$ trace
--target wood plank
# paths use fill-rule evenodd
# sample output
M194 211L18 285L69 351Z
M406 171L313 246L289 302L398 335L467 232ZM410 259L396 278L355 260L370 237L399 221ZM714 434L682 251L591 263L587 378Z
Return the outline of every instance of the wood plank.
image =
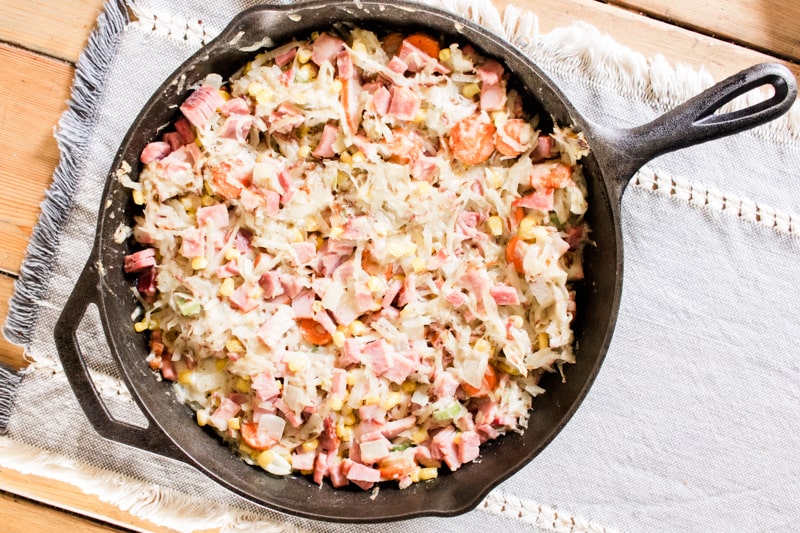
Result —
M38 476L22 474L14 470L0 468L0 491L10 492L32 500L57 507L117 526L122 526L129 530L153 533L174 533L172 529L158 526L149 521L138 518L110 504L103 502L97 497L85 494L70 484ZM90 529L84 529L85 524L91 525L98 522L78 517L80 527L58 528L52 526L60 515L70 516L53 509L54 515L43 523L49 527L29 527L18 530L22 533L41 531L95 531ZM195 531L195 533L210 533L217 530L210 530ZM3 503L0 503L0 516L4 516ZM47 509L43 506L33 504L36 509ZM98 531L121 531L113 528Z
M0 40L18 45L22 47L75 63L88 38L90 32L102 8L103 0L72 0L68 2L47 0L0 0L0 11L3 15L0 19Z
M640 11L664 21L670 21L687 28L728 40L759 50L800 62L800 32L798 32L798 19L800 19L800 2L783 0L728 0L724 2L717 1L675 0L668 2L661 0L610 0L611 3Z
M704 67L718 81L756 63L767 61L776 61L774 57L663 22L644 17L622 7L601 3L594 0L559 0L556 8L551 0L492 0L502 9L511 4L530 10L539 16L541 33L546 33L557 27L567 26L577 21L585 21L595 26L603 33L610 35L618 42L649 57L660 54L673 63L680 63L697 68ZM796 76L800 77L800 66L784 61L778 61L786 65Z
M29 237L39 215L39 205L49 184L59 156L57 145L53 135L53 129L66 105L69 96L74 69L71 65L7 45L0 44L0 106L0 188L3 192L0 199L0 271L18 273Z
M29 364L25 361L22 348L10 343L0 334L0 361L10 366L15 369L21 369ZM13 290L13 278L0 274L0 325L4 324L8 313L8 302Z
M38 531L79 531L87 533L107 533L111 532L118 533L121 529L96 521L90 521L78 516L40 505L36 503L5 492L0 492L0 516L14 518L3 521L3 530L7 533L26 533Z

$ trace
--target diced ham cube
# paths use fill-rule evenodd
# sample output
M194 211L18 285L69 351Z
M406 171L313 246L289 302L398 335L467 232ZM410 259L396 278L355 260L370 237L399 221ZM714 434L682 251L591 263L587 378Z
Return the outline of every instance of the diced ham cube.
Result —
M554 189L546 189L542 190L538 190L534 192L517 199L512 202L512 207L522 207L531 208L546 212L553 210L554 206Z
M173 363L170 358L165 358L161 360L160 370L163 378L172 381L177 381L178 377Z
M228 421L239 413L242 407L237 403L228 398L223 398L219 406L209 418L208 423L220 431L225 431L228 427Z
M422 155L413 163L411 174L414 179L418 180L431 181L438 167L436 158L424 155Z
M460 434L458 445L458 458L461 463L467 463L472 461L478 457L480 453L479 447L481 442L480 437L475 431L465 431Z
M372 102L373 108L377 115L382 117L388 114L391 100L391 92L385 87L380 85L380 88L375 91L372 96Z
M427 444L421 444L416 447L415 450L414 460L421 465L427 467L435 467L437 468L441 466L441 462L439 459L435 458L431 449Z
M492 85L482 84L480 95L480 106L481 110L489 112L494 111L499 111L504 109L507 100L506 89L503 84L498 84Z
M492 297L498 305L519 305L520 303L518 292L515 287L501 284L497 284L490 288L490 293Z
M476 71L476 75L482 83L489 85L494 85L499 83L504 73L504 67L498 62L494 60L490 60L481 66Z
M234 291L229 297L229 301L232 307L240 310L245 313L257 308L259 305L258 301L252 298L248 294L251 288L248 284L243 284Z
M316 450L312 450L306 452L298 453L294 452L291 456L292 469L303 471L313 471L316 457Z
M250 114L250 109L246 100L240 96L229 100L223 104L220 110L221 114L226 116L235 115L246 115Z
M329 452L337 452L341 442L336 433L335 424L332 416L329 416L323 420L323 429L319 437L319 445L322 450Z
M465 295L462 292L454 290L449 292L445 295L445 300L449 303L454 307L458 307L466 303L467 299Z
M432 392L434 396L440 399L443 398L453 398L459 386L459 382L450 372L444 371L438 373L434 381L432 388Z
M379 339L365 345L362 351L366 365L379 377L390 368L392 364L392 357L389 347L384 339Z
M264 291L264 298L271 299L281 295L285 292L280 280L278 273L273 271L271 271L262 275L259 280L259 284Z
M268 372L264 371L252 377L251 381L252 387L260 401L264 402L273 399L280 395L280 389L278 389L276 382L272 375Z
M344 366L361 363L362 359L362 345L357 339L351 338L346 338L342 349L342 353L339 359L339 363Z
M287 134L291 133L294 129L303 124L304 120L303 112L298 108L290 103L285 102L280 104L278 108L270 114L267 120L268 124L268 131L272 133Z
M381 304L384 309L392 305L392 304L402 288L403 284L401 280L396 279L389 282L387 290L385 293Z
M337 456L332 464L329 462L328 469L331 484L336 488L341 488L347 486L349 483L344 471L344 460L339 460Z
M178 133L181 139L183 145L189 145L194 144L195 136L190 123L185 117L180 117L175 123L175 127L176 133Z
M380 481L380 472L376 469L355 462L348 459L343 459L344 469L347 479L354 482L358 481L362 482L373 483Z
M315 157L322 158L330 158L335 156L336 152L333 146L339 135L339 129L337 126L330 124L326 124L323 129L322 135L318 144L312 153Z
M451 470L456 471L461 465L461 461L459 460L458 449L454 441L457 434L455 430L451 427L447 427L438 432L432 439L432 455L439 458L444 461Z
M420 107L421 101L420 97L410 87L394 86L391 92L391 99L388 114L393 116L401 120L411 121L415 119L416 114Z
M322 33L314 42L312 46L312 54L311 59L317 66L321 66L325 62L333 63L334 58L344 49L345 43L341 39L334 37L327 33Z
M199 226L207 226L210 222L216 229L228 227L229 222L229 215L226 205L221 203L210 206L198 208L196 215L197 221Z
M297 46L293 46L279 54L275 58L275 64L280 67L284 66L293 60L296 55L297 51Z
M278 216L280 208L280 194L271 190L267 190L262 192L263 196L265 200L265 208L267 216L274 218Z
M180 135L176 132L167 132L162 135L162 140L169 145L170 149L173 151L177 150L183 146L183 142Z
M142 163L147 164L160 160L170 154L173 150L169 143L161 141L148 143L143 149L139 159Z
M286 305L280 305L277 309L262 325L256 333L257 336L266 346L271 347L277 344L281 337L295 325L295 317L292 308Z
M321 453L316 456L316 460L314 464L313 477L315 483L322 485L324 478L329 475L329 462L336 456L330 456L325 453Z
M335 368L332 370L330 394L344 400L347 391L346 386L347 371L341 368Z
M235 140L240 142L244 142L248 139L249 133L254 121L254 117L249 115L242 115L236 114L226 118L219 133L220 137Z
M313 290L304 289L292 299L292 308L295 318L314 318L313 303L315 299Z
M412 44L406 39L402 41L400 48L397 55L407 66L409 71L416 72L420 72L426 65L430 61L434 59Z
M142 298L149 302L154 300L156 293L156 271L155 267L151 267L142 271L141 272L137 280L137 290Z
M316 255L316 246L310 242L298 242L291 245L297 265L307 265Z
M302 280L298 277L281 271L278 275L285 292L289 298L295 298L303 289Z
M141 250L129 255L125 256L124 261L124 271L127 273L140 272L155 266L156 262L155 258L156 250L153 248L146 248L148 249Z
M182 241L180 251L181 255L190 259L205 255L205 234L203 230L196 228L188 228L181 233Z
M202 128L216 111L224 105L225 101L219 93L217 89L211 86L204 85L193 92L184 102L180 107L181 111L191 124L198 128Z
M555 141L550 135L540 135L538 138L536 147L531 154L531 157L534 162L539 162L554 157L555 153Z
M407 379L409 375L420 369L420 363L413 353L402 354L394 353L391 359L391 367L382 373L381 377L385 378L394 383L401 384Z
M404 61L398 56L394 56L387 65L390 70L399 74L403 74L409 69L408 64Z
M236 276L241 273L236 260L232 260L227 262L216 269L215 274L220 278L224 278Z
M383 435L389 439L394 438L402 432L415 427L416 423L416 417L412 415L403 418L386 422L383 431Z
M384 459L389 456L392 443L380 433L376 432L375 434L364 435L359 444L360 458L362 463L367 464L374 464Z

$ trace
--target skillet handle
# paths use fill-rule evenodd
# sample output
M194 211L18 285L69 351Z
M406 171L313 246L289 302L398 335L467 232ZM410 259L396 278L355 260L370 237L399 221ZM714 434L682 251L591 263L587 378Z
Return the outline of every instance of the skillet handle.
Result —
M178 460L187 462L186 456L159 428L146 410L142 410L148 421L148 427L144 428L128 424L115 419L105 405L99 392L90 376L88 367L80 347L76 333L90 304L100 305L100 281L96 267L91 260L85 266L54 328L54 335L58 353L65 373L85 415L98 433L104 438Z
M787 112L797 98L797 82L789 69L782 65L774 63L765 63L752 66L714 85L703 92L646 124L629 129L608 129L590 125L589 132L597 143L596 153L604 174L616 182L620 195L628 181L643 164L662 154L748 130L777 118ZM750 91L767 85L773 89L773 94L770 98L741 109L719 114L720 109L737 97Z

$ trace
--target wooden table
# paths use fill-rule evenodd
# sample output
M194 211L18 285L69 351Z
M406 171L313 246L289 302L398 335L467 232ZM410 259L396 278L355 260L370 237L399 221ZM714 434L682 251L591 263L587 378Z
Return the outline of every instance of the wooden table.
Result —
M75 64L102 7L103 0L0 0L0 195L0 323L5 321L14 280L18 276L28 242L59 155L52 132L69 96ZM541 33L582 19L624 44L647 55L662 54L669 60L707 69L717 80L751 64L767 60L783 62L800 78L800 34L797 30L800 2L783 0L619 0L494 0L501 9L511 2L539 14ZM6 533L65 530L93 532L106 531L167 531L84 494L67 484L0 469L0 516L15 518L1 525ZM0 339L0 360L18 369L26 365L22 349Z

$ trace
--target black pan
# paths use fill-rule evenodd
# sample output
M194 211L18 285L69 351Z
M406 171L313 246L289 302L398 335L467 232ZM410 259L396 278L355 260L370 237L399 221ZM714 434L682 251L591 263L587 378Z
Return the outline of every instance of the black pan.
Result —
M55 328L55 338L65 371L88 418L103 437L188 463L224 486L259 505L305 517L350 522L387 521L426 515L456 515L474 508L491 489L533 459L555 437L581 403L601 366L614 330L622 284L622 245L618 207L626 184L640 166L659 154L740 132L772 120L787 111L796 98L796 82L788 70L778 64L759 64L722 82L648 124L628 130L599 126L583 118L547 76L512 46L478 26L439 10L406 3L363 0L355 3L326 1L290 6L259 6L239 14L222 34L183 64L152 96L121 143L103 192L94 248ZM302 477L277 478L244 463L218 439L196 424L188 407L176 400L169 384L155 380L144 359L149 350L145 337L133 331L130 316L136 304L122 269L123 257L132 251L129 243L117 244L112 237L121 221L130 221L135 209L128 190L119 185L113 174L123 161L131 163L134 179L138 172L138 155L161 127L177 119L177 107L188 95L191 86L213 71L227 76L248 60L268 35L275 44L347 21L369 29L399 31L422 30L474 45L486 55L498 58L515 75L517 88L530 97L529 109L538 106L558 124L584 132L593 153L584 160L590 206L587 217L596 246L586 248L585 282L577 297L578 314L574 325L577 343L577 364L567 367L565 384L557 375L547 376L541 384L548 392L535 400L528 430L522 435L510 434L483 447L481 461L404 490L384 486L374 500L361 490L334 490L327 484L321 488ZM90 303L98 306L108 344L128 388L150 422L145 430L113 420L92 383L76 337L76 330ZM737 96L761 86L771 86L775 95L744 110L722 114L714 113Z

